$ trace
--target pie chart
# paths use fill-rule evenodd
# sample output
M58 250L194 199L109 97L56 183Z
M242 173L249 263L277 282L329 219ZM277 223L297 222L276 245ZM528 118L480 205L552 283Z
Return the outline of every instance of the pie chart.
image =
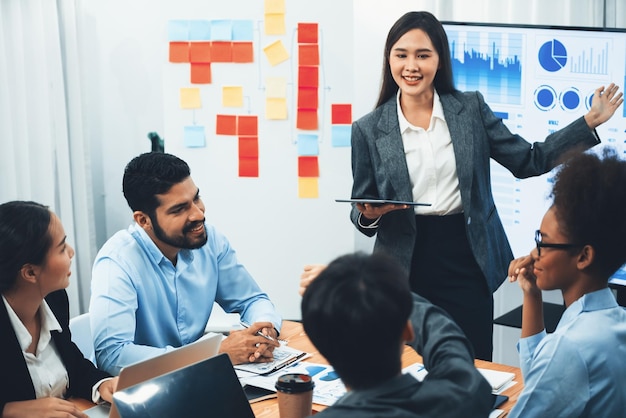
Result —
M544 43L539 49L538 56L539 62L542 68L550 72L555 72L565 67L567 60L567 52L565 46L559 41L555 39Z

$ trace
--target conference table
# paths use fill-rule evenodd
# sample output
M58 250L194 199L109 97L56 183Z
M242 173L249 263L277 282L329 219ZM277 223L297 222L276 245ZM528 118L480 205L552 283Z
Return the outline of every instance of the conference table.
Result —
M284 321L281 331L280 338L288 341L288 346L307 352L311 354L305 361L315 363L328 364L327 360L320 354L317 351L308 338L302 327L301 323L293 321ZM516 384L506 389L502 394L508 396L509 400L497 408L506 411L501 417L506 415L510 410L516 401L523 388L521 372L517 367L494 363L482 360L475 360L475 366L482 368L510 372L515 374L514 380ZM279 418L279 414L277 400L273 398L251 404L251 406L256 418ZM422 363L422 358L411 347L405 346L402 356L402 368L406 367L416 363ZM79 399L71 400L83 410L93 406L90 401ZM318 412L326 408L326 406L314 404L312 413Z

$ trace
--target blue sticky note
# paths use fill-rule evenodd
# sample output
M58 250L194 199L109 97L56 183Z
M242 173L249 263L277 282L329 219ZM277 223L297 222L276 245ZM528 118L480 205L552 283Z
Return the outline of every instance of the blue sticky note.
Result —
M319 156L319 147L318 136L313 134L299 134L297 138L298 156Z
M189 40L194 41L207 41L211 39L211 25L210 21L206 20L189 20Z
M232 41L253 41L253 21L249 20L232 20Z
M188 20L169 20L168 23L168 41L185 41L189 40L189 29Z
M233 36L232 33L232 20L211 20L211 40L216 41L231 41Z
M192 125L194 126L184 126L184 146L191 148L205 147L205 130L204 126Z
M351 147L351 125L331 125L332 146L337 147Z

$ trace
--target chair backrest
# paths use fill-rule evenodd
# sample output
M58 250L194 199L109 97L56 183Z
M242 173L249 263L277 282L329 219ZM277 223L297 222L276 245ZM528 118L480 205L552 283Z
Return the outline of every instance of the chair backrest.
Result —
M95 353L91 332L90 325L89 313L85 313L70 319L69 326L72 336L72 341L76 344L83 354L85 358L89 359L92 363L96 364Z

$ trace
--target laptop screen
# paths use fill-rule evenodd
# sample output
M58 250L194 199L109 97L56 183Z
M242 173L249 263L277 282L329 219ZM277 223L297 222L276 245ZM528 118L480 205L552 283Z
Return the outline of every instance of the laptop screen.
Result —
M208 417L254 418L254 415L229 358L225 353L143 382L119 391L113 395L114 403L119 413L122 418L151 417L180 417L195 418Z

